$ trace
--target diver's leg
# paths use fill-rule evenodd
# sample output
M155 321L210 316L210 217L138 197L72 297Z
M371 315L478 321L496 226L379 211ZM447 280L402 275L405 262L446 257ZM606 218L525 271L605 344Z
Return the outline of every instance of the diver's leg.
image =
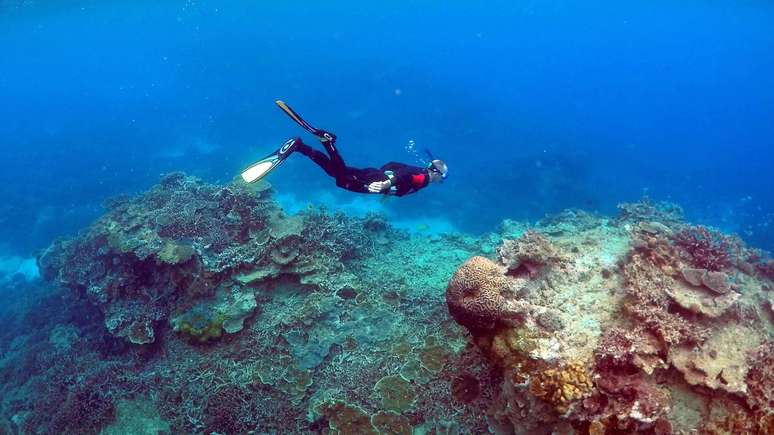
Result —
M343 174L346 168L345 162L339 153L337 148L335 144L335 135L332 140L321 140L321 142L330 157L332 164L336 166L338 171Z
M338 178L340 176L341 172L337 165L333 163L331 159L323 153L313 148L297 139L298 143L296 151L297 151L306 156L325 171L328 175L334 178Z

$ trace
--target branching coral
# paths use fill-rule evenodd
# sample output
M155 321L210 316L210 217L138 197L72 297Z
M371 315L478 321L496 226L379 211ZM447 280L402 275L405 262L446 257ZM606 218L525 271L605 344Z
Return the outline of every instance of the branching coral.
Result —
M115 416L115 405L108 392L101 390L91 382L87 381L68 394L62 403L60 403L54 415L45 416L51 420L48 428L50 433L95 433Z
M304 224L304 237L318 251L327 251L331 257L340 258L343 262L359 258L368 253L375 243L374 239L382 236L388 230L378 223L378 219L371 215L361 219L352 219L339 212L332 215L327 213L324 209L309 209L303 214Z
M240 433L246 433L255 428L256 423L252 421L250 405L251 394L248 390L244 390L234 385L230 385L216 391L207 398L207 404L204 409L205 413L205 422L206 426L205 433L211 433L213 432L235 434Z
M759 262L755 266L758 272L764 277L774 282L774 259L764 259Z
M618 205L619 214L618 219L622 221L637 222L659 222L666 225L677 224L683 220L683 209L676 204L667 202L656 202L646 197L635 203L623 203Z
M712 271L720 271L730 266L731 262L731 244L728 237L718 232L703 226L699 226L691 227L689 226L678 232L674 237L675 244L681 249L686 260L695 267L705 269Z
M295 275L302 284L335 290L352 274L343 273L343 260L357 256L372 246L365 224L340 215L314 214L303 216L286 216L262 188L257 194L241 183L218 186L207 184L195 178L176 173L164 177L159 184L141 196L114 202L111 209L85 232L74 239L55 243L40 256L39 261L44 276L61 284L79 295L84 295L105 314L105 325L110 333L136 344L146 344L155 341L157 325L163 325L171 313L186 311L202 299L215 296L216 291L236 281L247 286L280 275ZM183 321L176 328L199 343L219 337L220 323L228 333L242 329L243 321L257 306L253 297L243 297L222 309L223 321Z

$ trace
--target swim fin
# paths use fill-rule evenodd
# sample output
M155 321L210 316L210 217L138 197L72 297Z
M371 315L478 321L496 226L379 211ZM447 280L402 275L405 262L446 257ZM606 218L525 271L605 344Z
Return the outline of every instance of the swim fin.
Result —
M275 100L275 104L297 123L303 128L323 142L330 141L335 142L335 136L330 133L312 126L307 122L296 112L282 100Z
M244 181L248 183L253 183L261 179L278 166L297 148L299 142L297 138L292 138L285 142L279 149L260 160L254 163L241 172L241 176Z

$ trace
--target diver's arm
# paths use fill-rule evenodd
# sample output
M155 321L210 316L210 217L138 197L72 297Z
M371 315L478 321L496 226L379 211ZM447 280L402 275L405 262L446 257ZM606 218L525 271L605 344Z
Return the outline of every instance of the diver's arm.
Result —
M417 173L416 169L403 164L391 163L382 167L384 168L391 168L383 172L387 180L373 182L367 186L370 193L376 193L389 194L397 196L402 196L413 191L418 190L426 185L425 174ZM414 179L416 177L421 177L419 182L423 185L416 185Z
M373 182L367 186L370 193L388 193L392 186L391 180L387 179L389 180Z

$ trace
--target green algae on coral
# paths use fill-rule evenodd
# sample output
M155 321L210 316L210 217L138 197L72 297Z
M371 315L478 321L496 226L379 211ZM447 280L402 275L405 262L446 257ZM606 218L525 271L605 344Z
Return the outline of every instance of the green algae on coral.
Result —
M424 367L418 359L413 357L404 363L400 370L400 375L404 378L417 384L423 385L433 379L434 373Z
M201 301L185 312L171 319L172 328L195 342L203 343L220 338L223 332L230 334L237 333L243 329L245 320L253 313L257 306L256 298L250 289L232 288L219 288L215 298Z
M363 409L357 406L341 401L334 400L329 402L324 402L315 407L315 411L320 415L325 416L328 421L331 434L346 435L378 435L375 428L371 423L371 418Z
M383 408L389 411L402 412L407 410L413 407L416 396L413 386L405 379L399 375L393 375L384 377L378 381L374 387L374 394L381 402Z
M133 400L123 400L118 403L116 409L117 414L115 421L103 429L99 435L163 435L172 433L169 423L163 420L160 415L153 402L148 399L137 398Z
M414 432L409 419L397 413L387 411L389 412L378 412L371 417L371 423L376 428L380 435L410 435Z
M175 265L184 263L192 258L196 251L190 246L171 242L167 242L157 254L158 260L165 264Z
M198 343L205 343L211 340L220 338L223 332L223 322L225 318L222 314L218 314L213 317L203 312L196 312L192 313L186 313L183 318L179 318L173 319L173 329L192 341Z
M419 354L422 366L431 372L436 373L442 370L444 366L450 358L450 352L446 347L439 344L429 344L429 345L421 349Z

